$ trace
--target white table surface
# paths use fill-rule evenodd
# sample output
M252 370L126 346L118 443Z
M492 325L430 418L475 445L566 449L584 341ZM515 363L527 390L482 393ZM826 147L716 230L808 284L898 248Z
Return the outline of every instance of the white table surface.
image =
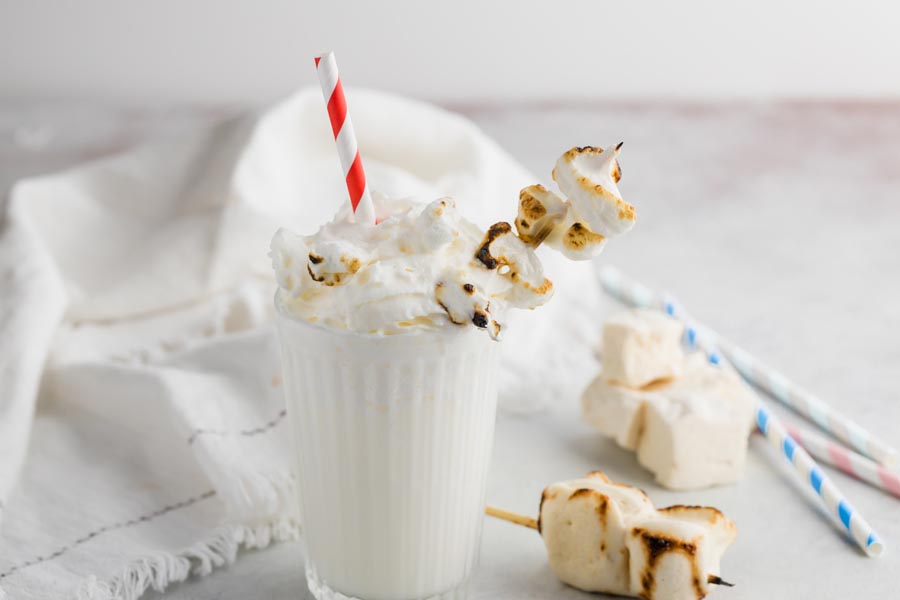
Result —
M570 145L624 141L622 191L638 207L639 226L607 250L602 259L650 283L676 292L693 313L814 391L895 446L900 446L900 202L900 104L796 104L775 105L585 105L577 107L467 108L462 109L537 175L546 180L555 157ZM722 576L738 584L711 596L720 599L896 597L900 566L900 501L832 470L830 474L883 537L888 548L882 560L867 559L825 518L815 500L757 435L753 437L745 478L738 485L694 492L673 493L657 486L631 455L601 438L578 419L577 397L564 397L541 413L525 416L500 413L488 497L493 504L534 515L543 485L600 468L615 478L644 488L659 507L676 503L715 505L738 523L739 537L723 559ZM0 101L0 190L4 191L19 177L54 170L127 147L142 139L216 118L222 112L203 109L135 110L71 103L33 103ZM535 532L490 519L485 524L481 564L473 583L472 598L586 598L557 582L546 565L542 541ZM166 597L177 599L248 598L306 598L300 545L287 544L242 554L235 566L171 588Z

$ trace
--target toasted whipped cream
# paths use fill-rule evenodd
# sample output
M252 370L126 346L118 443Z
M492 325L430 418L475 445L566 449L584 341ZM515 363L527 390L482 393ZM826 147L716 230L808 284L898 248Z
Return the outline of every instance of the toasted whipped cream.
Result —
M503 315L509 307L532 309L548 301L552 294L552 284L543 274L543 268L532 248L521 241L507 222L496 223L485 232L459 215L454 200L445 197L424 205L407 200L390 200L376 195L375 204L380 220L378 225L351 223L346 208L315 234L304 238L282 228L273 237L270 254L279 287L276 300L287 313L307 321L358 333L387 335L471 324L488 331L494 339L503 331Z

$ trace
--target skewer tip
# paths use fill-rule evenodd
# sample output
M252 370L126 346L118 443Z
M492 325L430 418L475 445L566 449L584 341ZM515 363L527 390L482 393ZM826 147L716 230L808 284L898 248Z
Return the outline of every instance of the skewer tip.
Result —
M615 151L618 152L622 147L624 143L624 141L620 141L615 147Z
M712 584L725 586L734 588L735 584L726 581L722 579L716 575L708 575L708 583Z

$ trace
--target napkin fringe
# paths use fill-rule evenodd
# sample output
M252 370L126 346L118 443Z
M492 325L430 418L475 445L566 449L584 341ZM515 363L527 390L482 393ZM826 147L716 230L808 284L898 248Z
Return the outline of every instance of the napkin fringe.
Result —
M85 579L75 593L74 600L136 600L151 588L161 593L171 584L185 581L191 575L205 577L215 569L235 562L239 549L262 549L274 542L294 541L299 538L301 528L298 522L291 518L283 518L264 524L251 526L245 525L227 525L220 528L209 538L177 553L155 553L136 560L113 579L102 581L93 575ZM0 600L6 600L6 594L0 588Z

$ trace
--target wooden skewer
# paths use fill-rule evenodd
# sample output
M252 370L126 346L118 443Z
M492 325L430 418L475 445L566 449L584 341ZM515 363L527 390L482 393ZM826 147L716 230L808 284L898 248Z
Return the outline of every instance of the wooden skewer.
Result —
M726 586L730 587L734 587L735 584L726 581L715 575L708 575L708 582L712 584Z
M487 515L504 520L508 521L515 524L537 530L538 528L537 522L534 518L512 512L489 505L487 505L485 511Z

